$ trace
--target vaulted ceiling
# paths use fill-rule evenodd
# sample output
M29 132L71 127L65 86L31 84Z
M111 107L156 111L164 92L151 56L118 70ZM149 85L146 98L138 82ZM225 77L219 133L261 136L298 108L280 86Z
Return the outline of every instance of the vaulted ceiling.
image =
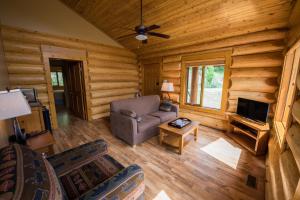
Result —
M143 45L133 37L122 39L117 39L121 36L132 33L131 29L140 24L140 0L60 0L83 17L126 47L141 55L180 47L219 39L251 32L261 31L266 29L283 28L288 27L288 18L293 4L293 0L143 0L143 9L144 25L158 24L162 27L156 31L158 32L171 35L171 39L163 39L151 37L146 45Z

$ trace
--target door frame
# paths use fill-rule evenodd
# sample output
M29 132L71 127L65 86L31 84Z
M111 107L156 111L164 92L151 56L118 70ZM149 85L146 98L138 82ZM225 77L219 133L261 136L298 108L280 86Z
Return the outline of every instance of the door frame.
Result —
M51 116L52 125L54 129L58 127L56 111L54 96L51 80L50 58L61 59L79 61L81 61L83 65L83 73L84 81L85 97L86 101L85 102L87 119L88 121L92 120L91 113L90 102L89 81L88 74L87 51L85 50L66 48L54 46L46 45L41 45L42 56L45 69L45 72L47 88L49 101L49 108Z

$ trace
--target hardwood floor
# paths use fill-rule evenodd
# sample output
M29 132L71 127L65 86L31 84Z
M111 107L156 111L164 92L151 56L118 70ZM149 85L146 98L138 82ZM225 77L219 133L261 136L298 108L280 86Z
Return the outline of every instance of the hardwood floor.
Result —
M146 185L145 196L147 200L170 200L226 200L233 199L254 200L264 199L265 171L265 157L256 157L251 154L228 138L223 132L204 127L200 127L197 142L191 142L184 150L182 155L177 154L173 149L166 148L165 146L159 146L157 137L153 138L146 142L133 148L116 138L111 134L109 120L100 120L89 122L70 116L67 116L71 119L65 121L58 129L54 131L54 135L56 142L53 150L57 153L99 138L106 140L109 145L109 154L126 166L135 163L140 165L143 169L145 173L145 181ZM207 148L204 152L204 147L209 144L217 145L225 142L226 145L238 151L241 149L241 152L236 169L225 163L232 158L231 156L224 158L223 162L213 157L207 153ZM246 178L249 173L257 178L257 189L250 188L246 184ZM217 146L211 146L217 158L223 155L222 151L218 153L218 150L224 147L220 144L220 148L214 148ZM168 198L164 198L166 194Z

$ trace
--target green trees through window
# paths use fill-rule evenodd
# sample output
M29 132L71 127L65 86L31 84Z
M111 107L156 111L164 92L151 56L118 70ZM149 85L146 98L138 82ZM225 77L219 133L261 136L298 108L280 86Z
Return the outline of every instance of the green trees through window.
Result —
M222 93L224 78L224 65L203 65L201 66L189 66L187 69L187 75L186 102L187 104L199 106L207 108L220 109L222 100Z
M64 83L63 76L62 72L51 72L51 76L52 86L56 86L60 87L64 86Z

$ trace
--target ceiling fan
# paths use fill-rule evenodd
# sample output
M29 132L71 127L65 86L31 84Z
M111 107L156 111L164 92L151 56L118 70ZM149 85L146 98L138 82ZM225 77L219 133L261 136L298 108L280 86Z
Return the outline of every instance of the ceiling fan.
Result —
M118 39L121 39L130 37L135 36L136 39L140 41L142 41L143 44L147 44L149 35L150 36L153 36L167 39L171 37L168 35L155 32L152 32L152 30L159 29L160 27L160 26L155 24L150 26L145 26L143 23L143 11L142 0L141 0L141 4L140 13L141 17L140 21L140 25L137 26L133 29L129 29L136 32L128 35L127 35L119 37Z

